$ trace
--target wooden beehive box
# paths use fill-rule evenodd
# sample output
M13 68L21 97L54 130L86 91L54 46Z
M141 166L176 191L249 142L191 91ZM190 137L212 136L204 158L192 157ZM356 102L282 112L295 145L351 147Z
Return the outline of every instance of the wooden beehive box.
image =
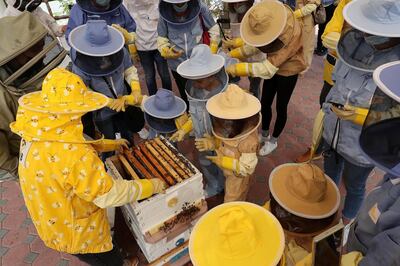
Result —
M193 220L199 217L208 210L205 200L203 188L202 173L179 152L179 156L191 168L194 174L181 182L169 187L164 194L157 194L145 200L138 202L134 202L123 206L123 211L127 217L137 228L136 232L140 232L148 243L155 243L164 238L170 233L175 231L181 227L187 225ZM105 161L110 174L115 178L131 179L125 170L117 156L112 156ZM168 147L178 153L174 146L167 141L163 140L167 143Z

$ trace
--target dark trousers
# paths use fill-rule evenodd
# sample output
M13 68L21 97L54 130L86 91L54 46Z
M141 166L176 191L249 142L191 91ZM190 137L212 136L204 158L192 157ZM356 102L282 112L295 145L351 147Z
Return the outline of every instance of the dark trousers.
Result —
M181 98L184 100L187 106L187 108L189 108L189 104L185 90L187 79L178 74L176 71L171 70L173 76L180 93Z
M167 62L160 54L158 50L151 50L149 51L138 51L138 53L145 75L146 84L150 95L154 95L156 93L157 89L155 65L156 67L162 83L162 87L165 89L172 90L172 84L170 76Z
M321 108L322 108L323 103L325 102L326 98L330 91L333 86L334 85L331 85L325 81L324 80L324 84L320 94L320 98L319 100Z
M326 15L326 19L325 23L321 24L318 25L318 30L317 45L317 49L319 50L323 49L322 38L321 40L322 35L324 32L327 24L331 19L333 16L336 6L333 4L330 5L326 7L325 6Z
M276 95L276 110L277 116L274 129L272 136L276 138L281 134L285 126L287 119L287 107L293 92L297 83L298 75L289 76L287 77L275 74L271 79L264 80L261 100L262 108L262 130L269 130L270 123L272 118L272 104Z
M115 135L118 131L120 133L122 138L126 139L133 144L133 133L138 132L142 129L144 125L144 121L143 112L139 108L135 107L128 107L125 112L120 112L105 120L95 121L95 123L99 131L103 134L105 139L115 139ZM114 154L113 152L107 152L102 154L102 159L104 160Z
M111 251L100 253L75 254L75 256L79 258L82 261L92 266L122 266L123 264L123 258L121 254L117 249L115 246L114 247Z

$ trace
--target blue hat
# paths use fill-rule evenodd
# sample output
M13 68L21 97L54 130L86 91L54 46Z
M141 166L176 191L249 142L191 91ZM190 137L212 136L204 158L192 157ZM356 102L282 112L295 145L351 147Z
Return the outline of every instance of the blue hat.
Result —
M154 117L146 113L144 113L144 117L147 124L147 125L158 133L166 134L175 132L177 129L174 119L163 119Z
M185 25L193 21L197 18L199 18L200 12L200 1L202 0L161 0L159 4L159 10L161 18L165 20L167 22L171 24L180 25ZM176 15L176 11L174 10L173 5L176 4L186 3L187 2L188 4L187 11L188 13L184 19L185 20L179 20L179 19Z
M224 57L220 55L212 54L210 49L208 45L203 44L199 44L193 48L191 55L189 59L181 63L177 68L177 72L183 77L187 79L196 79L205 78L213 75L217 73L224 67L225 61Z
M70 32L69 39L70 44L73 49L82 54L90 56L108 56L114 54L118 52L124 47L125 41L123 35L116 29L112 27L107 25L106 21L102 20L90 20L85 24L77 27Z
M400 0L356 0L358 1L353 1L346 5L343 11L343 15L346 21L353 27L363 32L374 35L389 37L400 37Z
M400 131L400 61L389 63L378 67L374 72L374 81L378 86L371 101L371 105L360 136L360 146L362 150L372 163L381 169L395 176L400 176L400 138L397 136Z
M117 10L122 4L122 0L111 0L110 3L110 7L106 10L101 10L97 8L92 4L91 0L77 0L76 2L81 9L86 12L91 14L95 14L102 15L111 13Z
M161 88L158 89L156 94L151 96L147 98L143 106L144 111L151 116L158 118L165 119L171 119L176 118L183 114L186 110L186 103L180 98L174 95L172 91Z

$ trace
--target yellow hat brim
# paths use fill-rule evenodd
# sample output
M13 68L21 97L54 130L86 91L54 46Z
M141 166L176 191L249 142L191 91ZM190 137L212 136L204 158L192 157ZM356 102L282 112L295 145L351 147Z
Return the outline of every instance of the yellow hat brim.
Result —
M220 94L215 95L208 100L206 106L207 111L213 116L223 119L232 119L232 120L248 118L260 112L261 108L261 104L258 98L248 93L244 93L244 97L246 97L246 104L235 108L228 108L222 105L221 104L221 97L224 97L222 93L218 93Z
M20 106L24 108L32 111L44 113L59 114L66 114L85 113L101 109L107 105L109 100L105 95L95 92L89 91L85 92L84 98L84 102L80 102L58 103L54 103L44 102L41 96L41 92L37 91L25 95L20 98L18 102Z
M245 265L258 266L277 265L283 255L285 239L283 230L277 219L268 211L260 206L246 202L233 202L223 204L214 208L208 212L198 221L193 230L189 242L189 251L190 257L194 266L241 266ZM256 249L249 256L242 258L230 258L218 252L219 248L216 246L219 241L215 241L219 236L217 224L220 214L233 207L243 207L252 217L252 219L255 223L256 236L259 240Z

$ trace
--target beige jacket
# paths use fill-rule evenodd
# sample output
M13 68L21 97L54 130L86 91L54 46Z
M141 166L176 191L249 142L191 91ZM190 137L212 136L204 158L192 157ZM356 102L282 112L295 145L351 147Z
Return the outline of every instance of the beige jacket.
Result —
M302 44L302 27L301 22L295 19L294 15L290 8L286 6L288 12L287 23L282 34L278 38L283 42L285 46L281 49L277 51L272 53L268 53L267 58L271 63L279 69L277 74L284 76L291 76L299 73L306 69L306 63L304 58L304 54Z

